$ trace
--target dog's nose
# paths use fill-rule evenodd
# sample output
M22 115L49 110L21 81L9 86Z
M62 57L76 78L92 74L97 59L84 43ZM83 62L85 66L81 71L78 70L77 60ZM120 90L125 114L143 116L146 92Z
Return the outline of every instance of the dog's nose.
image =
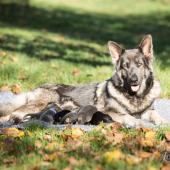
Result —
M137 83L138 82L138 78L136 74L134 74L130 77L132 78L130 79L132 83Z

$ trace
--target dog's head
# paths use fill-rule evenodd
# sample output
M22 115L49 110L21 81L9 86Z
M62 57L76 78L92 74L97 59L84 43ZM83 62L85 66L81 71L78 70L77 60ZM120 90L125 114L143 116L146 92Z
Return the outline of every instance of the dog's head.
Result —
M152 36L150 35L146 35L139 44L137 48L133 49L125 49L123 48L118 44L112 41L108 41L108 45L111 57L113 62L116 66L116 72L113 77L113 81L115 85L129 93L130 95L134 95L139 96L144 93L147 89L146 88L151 85L152 75L152 67L153 51Z

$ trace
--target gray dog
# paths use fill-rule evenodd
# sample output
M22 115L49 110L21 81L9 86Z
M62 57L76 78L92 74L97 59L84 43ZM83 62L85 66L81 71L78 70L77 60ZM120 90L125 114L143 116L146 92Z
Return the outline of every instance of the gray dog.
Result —
M167 123L155 111L152 105L155 99L159 97L160 91L160 85L154 78L152 66L153 54L152 36L147 34L135 49L124 49L117 43L110 41L108 42L108 46L112 60L115 65L116 70L110 79L108 79L100 83L96 83L78 86L75 86L46 84L32 91L16 95L10 94L6 99L5 94L1 94L0 105L0 118L1 122L14 119L22 121L26 114L38 114L51 103L58 105L61 109L76 110L84 106L91 105L96 107L100 111L110 116L113 120L121 123L127 126L136 127L150 125Z

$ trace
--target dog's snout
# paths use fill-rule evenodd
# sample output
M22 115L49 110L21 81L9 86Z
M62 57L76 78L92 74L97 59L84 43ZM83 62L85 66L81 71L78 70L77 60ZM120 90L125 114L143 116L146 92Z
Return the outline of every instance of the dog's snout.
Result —
M137 83L138 82L138 78L136 74L133 74L130 79L132 83Z

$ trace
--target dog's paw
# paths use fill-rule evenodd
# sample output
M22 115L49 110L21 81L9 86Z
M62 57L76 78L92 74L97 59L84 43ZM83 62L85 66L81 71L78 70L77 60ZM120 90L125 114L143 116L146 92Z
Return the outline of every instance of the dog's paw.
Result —
M32 119L32 116L30 115L26 115L26 117L25 115L22 121L22 122L26 122Z

